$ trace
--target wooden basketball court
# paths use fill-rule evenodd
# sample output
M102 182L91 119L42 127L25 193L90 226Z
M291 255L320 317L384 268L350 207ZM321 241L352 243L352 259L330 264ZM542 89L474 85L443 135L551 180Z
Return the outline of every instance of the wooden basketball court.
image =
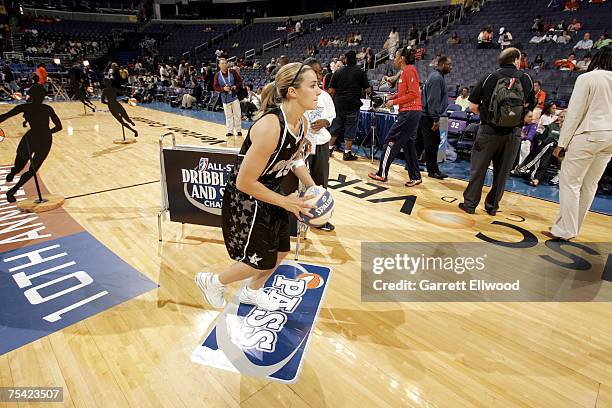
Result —
M218 272L230 264L220 229L165 222L163 243L157 241L157 215L160 205L159 136L174 127L216 138L228 146L239 147L242 140L225 137L225 126L141 107L126 107L139 132L138 143L122 145L112 144L121 134L120 126L107 111L84 115L80 102L52 104L65 128L55 136L51 153L39 174L48 191L65 196L64 209L87 231L125 261L161 287L20 348L0 356L0 385L5 386L64 386L64 406L119 407L223 407L227 406L340 407L612 407L612 310L607 303L366 303L361 300L361 242L426 242L443 249L445 242L482 242L477 234L509 242L521 240L521 233L498 222L515 225L532 233L541 241L557 213L559 205L508 192L496 217L488 216L481 207L473 217L456 208L466 183L452 178L441 181L424 177L424 184L411 189L404 187L405 171L394 165L388 184L369 183L367 173L378 165L364 158L348 164L336 157L331 160L331 186L346 185L332 190L336 202L333 232L309 231L300 259L333 268L332 276L298 382L286 385L196 365L189 356L219 312L206 305L192 279L201 270ZM590 212L577 242L604 242L610 240L610 217ZM17 143L25 131L18 116L1 124L8 137L0 145L0 165L12 164ZM202 139L175 130L178 144L203 145ZM413 206L402 212L406 199L390 199L414 194ZM520 251L508 268L521 268Z

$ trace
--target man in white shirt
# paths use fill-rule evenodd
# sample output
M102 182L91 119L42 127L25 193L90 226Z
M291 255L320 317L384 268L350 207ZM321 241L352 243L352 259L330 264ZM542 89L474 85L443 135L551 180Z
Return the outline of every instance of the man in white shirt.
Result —
M578 42L574 47L574 50L590 50L593 46L593 42L590 38L590 33L585 33L583 39L579 41Z
M329 143L331 135L327 128L329 127L336 116L335 106L332 97L323 89L318 98L317 109L305 112L305 114L310 126L306 136L311 145L310 153L307 157L311 175L316 184L326 188L328 187L329 170ZM319 82L323 80L323 70L320 62L313 58L309 58L304 63L312 68L317 75ZM329 222L319 228L324 231L334 231L334 226Z
M590 53L586 53L581 61L578 61L576 65L576 70L579 71L586 71L591 61L591 55Z

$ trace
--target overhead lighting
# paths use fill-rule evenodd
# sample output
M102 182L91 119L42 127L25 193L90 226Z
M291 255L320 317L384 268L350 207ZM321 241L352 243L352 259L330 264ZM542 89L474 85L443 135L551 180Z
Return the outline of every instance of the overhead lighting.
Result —
M84 60L83 63L83 64L85 67L89 66L89 62L88 60Z

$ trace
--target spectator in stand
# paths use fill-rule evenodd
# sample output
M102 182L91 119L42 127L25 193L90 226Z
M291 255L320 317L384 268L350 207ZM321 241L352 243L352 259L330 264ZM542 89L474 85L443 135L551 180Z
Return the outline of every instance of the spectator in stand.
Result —
M191 94L187 93L184 94L182 99L181 108L186 109L191 109L193 104L196 103L201 102L203 98L203 91L202 87L196 79L195 76L192 80L192 89Z
M537 71L544 68L545 63L543 58L543 54L542 53L538 53L540 54L537 54L534 60L531 68Z
M524 121L524 125L521 131L521 143L519 155L519 159L518 164L520 165L529 154L531 151L533 146L533 142L536 134L537 124L533 120L533 111L527 111L525 117Z
M375 55L373 51L369 46L366 50L366 56L367 68L369 69L373 69L375 68L374 63L375 59Z
M251 84L247 84L246 87L247 92L247 96L240 102L241 110L244 114L247 119L251 120L256 112L260 109L261 103L261 98L253 91L253 87Z
M271 58L271 62L266 65L265 70L267 75L270 75L272 71L276 68L276 60L275 58Z
M502 50L511 46L513 38L512 35L509 30L507 30L503 27L501 27L499 32L500 36L498 40L498 44L499 43Z
M571 38L567 30L564 30L562 34L557 36L555 40L555 42L559 43L560 44L567 44L570 42Z
M482 29L483 30L479 33L478 40L478 48L487 49L491 48L492 45L493 35L492 29L490 27L486 27Z
M468 109L470 103L468 99L469 97L469 91L468 87L462 87L460 91L460 95L456 97L455 104L460 105L463 111L464 111Z
M277 61L277 65L272 71L270 75L271 80L274 80L277 73L280 69L283 66L289 63L289 58L285 55L281 55L281 57L279 57Z
M543 42L544 42L545 38L544 34L542 32L538 32L530 39L529 43L534 44L539 44Z
M564 71L570 71L574 70L577 62L575 58L575 54L574 53L570 53L567 59L561 59L554 62L555 67L559 68L559 70Z
M579 9L580 7L580 0L566 0L564 6L564 10L562 11L575 11Z
M526 53L522 53L519 69L522 70L524 70L528 68L529 67L529 63L527 54Z
M536 108L543 109L546 99L546 93L541 87L541 81L538 80L534 82L534 88L536 103Z
M567 29L567 24L566 24L564 19L562 19L555 27L557 31L563 31Z
M609 39L607 34L603 33L595 43L593 48L600 49L612 43L612 39Z
M5 62L4 67L3 65L2 73L4 77L4 81L9 89L13 94L18 91L20 89L16 81L9 64Z
M410 29L408 38L409 40L409 45L412 46L416 45L417 41L418 43L419 35L415 25L413 24L412 24Z
M537 129L537 133L541 134L545 132L546 127L558 120L558 116L556 113L556 108L557 108L555 103L551 101L545 103L543 108L542 113L538 121Z
M362 40L362 36L360 32L361 31L357 31L354 36L354 40L357 44L361 44Z
M391 31L388 37L388 48L389 54L390 56L394 56L400 42L400 37L396 27L394 26Z
M591 61L591 57L592 57L591 53L586 53L583 57L583 59L576 64L576 70L579 71L586 71Z
M576 50L589 50L594 47L593 46L593 42L590 38L590 33L586 32L588 33L585 33L583 39L577 42L573 49Z
M453 45L460 44L461 41L457 33L455 32L448 38L447 43L448 44Z
M572 21L572 23L568 26L568 30L574 32L579 31L582 29L582 25L575 17Z
M44 87L46 88L47 76L47 72L45 63L40 63L37 67L36 73L38 77L38 83Z
M430 61L429 66L432 67L437 67L438 65L438 61L441 56L441 54L436 54L436 56Z
M542 32L544 29L544 25L542 19L540 15L538 15L534 18L533 23L531 29L532 32Z

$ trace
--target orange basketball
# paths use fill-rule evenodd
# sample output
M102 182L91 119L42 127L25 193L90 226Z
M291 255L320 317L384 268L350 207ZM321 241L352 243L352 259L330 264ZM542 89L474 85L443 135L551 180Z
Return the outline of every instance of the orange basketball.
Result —
M128 104L133 107L135 107L137 104L137 100L134 98L129 98L128 100Z
M90 86L88 88L87 86L87 91L88 93L92 93L94 92L94 88Z
M4 130L0 128L0 142L4 140L5 136L5 134Z
M309 289L315 289L320 287L324 284L324 280L323 279L320 275L313 273L303 273L299 275L296 278L306 281L308 290Z
M23 96L20 92L14 92L16 93L12 93L14 94L12 95L15 100L20 100L24 97Z

